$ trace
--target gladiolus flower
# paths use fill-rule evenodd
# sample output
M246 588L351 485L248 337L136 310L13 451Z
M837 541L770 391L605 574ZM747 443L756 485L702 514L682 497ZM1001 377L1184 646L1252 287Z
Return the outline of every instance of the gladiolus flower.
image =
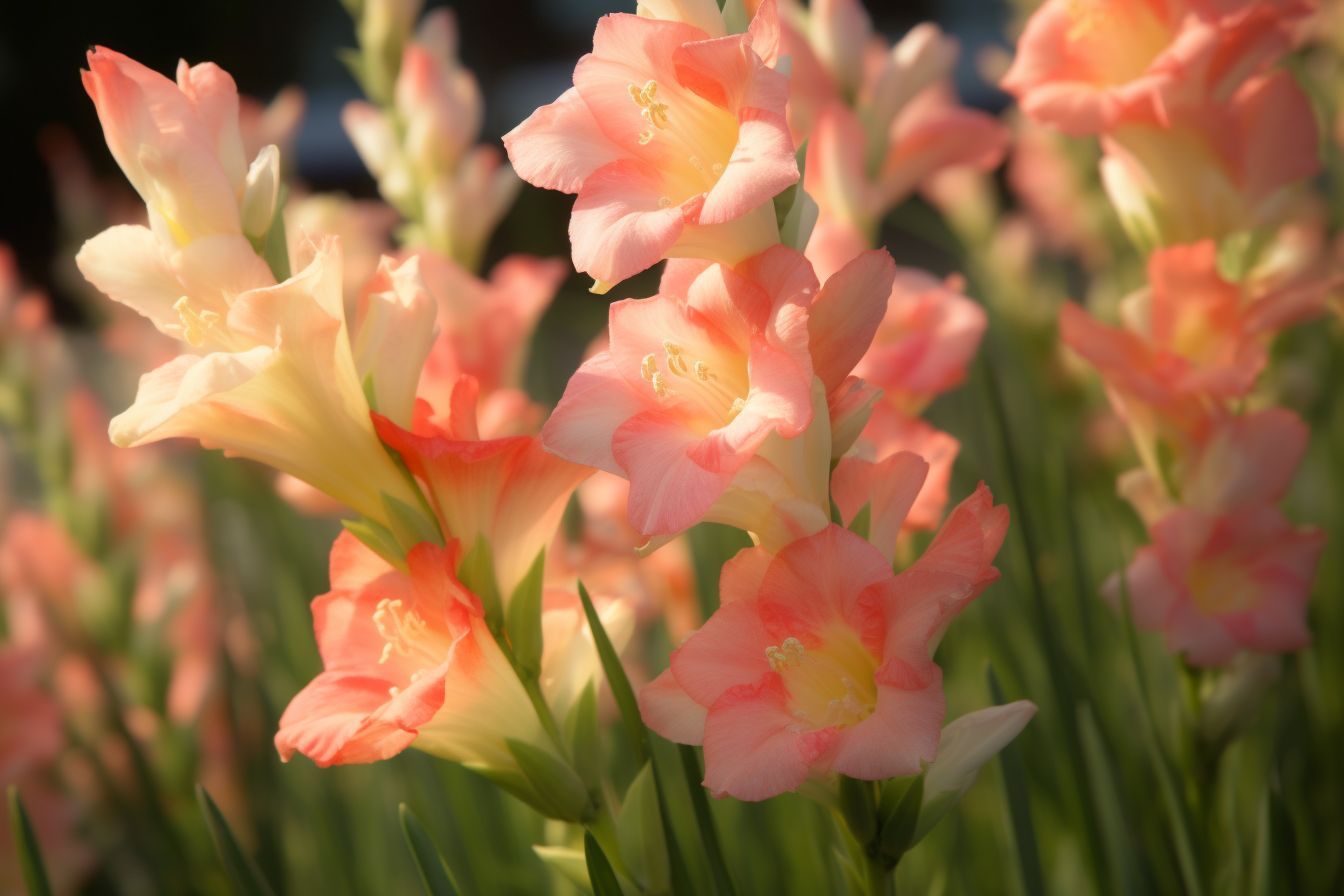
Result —
M798 788L810 775L841 774L869 780L916 774L936 756L945 705L940 672L931 655L948 621L998 576L991 564L1007 528L1007 510L995 506L983 485L954 512L922 558L900 575L894 575L886 558L863 539L835 525L788 545L773 557L758 547L743 551L723 568L720 609L672 655L671 667L641 691L641 711L651 728L674 741L705 744L706 784L715 794L756 801Z
M141 292L142 306L162 332L180 336L203 354L183 354L142 378L134 405L111 421L110 435L119 446L134 446L174 437L198 438L204 445L256 460L303 480L405 538L413 537L389 502L403 509L419 506L414 487L395 466L374 433L362 384L367 375L375 382L404 382L405 377L383 376L386 365L408 364L406 357L380 352L367 360L376 367L357 368L344 318L339 245L330 239L319 246L309 266L284 283L232 292L204 287L182 294ZM404 294L419 281L413 269L387 267L385 284L396 299L377 302L377 313L433 315L432 304ZM403 323L376 326L381 333L414 331ZM86 262L87 245L79 260Z
M437 335L421 376L419 392L440 413L454 385L461 376L475 377L485 406L502 391L521 390L527 350L536 324L551 301L568 267L556 259L538 259L520 255L507 257L494 267L487 281L479 278L450 260L429 251L418 254L427 287L437 301ZM482 432L490 436L490 428L482 425ZM514 431L526 432L530 428L525 426Z
M518 175L536 186L578 194L570 224L574 266L594 277L600 292L669 256L705 257L734 264L778 240L771 199L799 178L785 115L787 77L769 67L778 35L772 1L759 10L748 33L713 37L691 24L623 14L606 15L598 22L592 52L578 61L573 86L552 104L542 107L503 139Z
M1095 321L1077 306L1064 305L1059 318L1063 341L1099 369L1110 388L1153 408L1184 427L1205 419L1211 403L1245 396L1266 362L1265 341L1277 329L1319 311L1318 296L1296 289L1247 298L1240 287L1223 279L1217 268L1217 249L1210 240L1190 246L1179 246L1153 253L1149 262L1150 289L1126 300L1122 312L1128 328L1114 328Z
M89 70L83 73L84 85L96 107L110 151L148 207L152 230L166 244L184 246L200 238L248 235L254 238L264 235L275 207L273 191L279 155L271 148L263 149L249 171L238 123L239 98L232 77L211 62L189 67L185 61L178 63L177 84L123 55L99 46L88 53ZM259 221L259 229L244 225Z
M1127 570L1107 581L1103 594L1117 606L1126 592L1138 627L1164 633L1169 648L1197 666L1219 666L1228 663L1238 651L1289 652L1305 647L1311 639L1306 624L1306 606L1318 557L1326 541L1322 531L1296 529L1275 508L1260 505L1218 516L1187 508L1176 509L1150 527L1151 544L1139 549Z
M1227 97L1242 80L1291 48L1294 25L1312 6L1300 0L1235 0L1219 3L1203 3L1190 0L1156 3L1145 0L1047 0L1028 22L1018 44L1017 58L1002 81L1003 88L1016 96L1024 111L1036 120L1053 125L1074 136L1108 131L1123 116L1134 113L1164 115L1169 106L1190 98Z
M1142 247L1191 242L1279 224L1287 210L1292 188L1320 171L1317 127L1309 99L1287 71L1278 71L1246 81L1228 100L1213 100L1171 111L1170 117L1129 116L1104 138L1103 183L1132 238Z
M907 532L937 529L947 502L952 467L960 447L955 438L915 418L907 418L879 404L852 451L839 460L832 475L832 496L844 521L852 521L866 505L870 506L870 541L892 560L899 535Z
M375 413L374 422L381 439L399 454L411 472L423 482L444 534L471 547L481 538L490 546L502 599L508 600L539 554L554 538L570 494L591 471L545 451L536 436L519 436L482 440L477 439L475 411L476 383L464 377L454 394L449 428L439 427L428 419L428 408L421 402L415 429L410 431Z
M885 401L910 416L919 413L934 397L962 383L988 323L984 310L961 292L955 279L941 280L916 269L898 268L886 309L886 313L867 352L855 367L855 374L884 390Z
M294 698L282 717L275 742L283 760L301 752L322 766L388 759L410 746L482 770L516 770L517 765L505 741L518 740L546 751L554 750L518 677L487 628L481 602L455 578L461 552L455 541L442 548L422 543L407 555L408 572L394 569L345 532L334 543L331 555L332 590L313 601L316 634L325 670ZM600 667L576 600L549 595L543 609L543 631L547 637L541 675L543 691L552 710L562 719ZM602 623L619 648L630 635L630 619L622 603L607 604Z
M782 490L802 499L794 537L824 526L830 427L814 425L814 372L824 393L839 385L876 327L876 315L861 312L866 303L880 310L892 264L886 253L868 252L819 291L810 267L800 254L779 245L735 268L710 264L691 280L684 297L671 294L614 303L610 312L610 347L581 365L541 436L550 451L630 480L630 521L635 528L650 536L674 535L704 518L736 523L761 535L756 520L763 512L784 523L759 497L782 477L793 485ZM810 335L809 307L855 310L850 314L826 312L834 327ZM801 437L811 429L825 442L817 447Z

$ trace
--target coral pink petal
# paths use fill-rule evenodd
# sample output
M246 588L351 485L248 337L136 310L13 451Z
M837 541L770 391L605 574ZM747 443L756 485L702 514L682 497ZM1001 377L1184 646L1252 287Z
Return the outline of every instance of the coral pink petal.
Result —
M703 741L707 712L705 707L691 699L677 681L671 669L667 669L639 691L639 707L644 721L652 730L671 741L686 744L699 744Z
M761 800L795 789L805 781L808 773L808 763L802 742L803 736L796 731L796 720L787 709L787 696L778 676L771 674L763 683L735 688L722 696L710 709L706 720L704 744L706 772L704 783L716 796L730 796L747 801Z

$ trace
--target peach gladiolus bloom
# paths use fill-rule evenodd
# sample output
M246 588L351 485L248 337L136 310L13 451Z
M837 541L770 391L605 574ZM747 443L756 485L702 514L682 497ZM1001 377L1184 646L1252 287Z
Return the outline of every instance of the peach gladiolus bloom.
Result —
M1296 529L1272 506L1260 505L1217 516L1188 508L1177 508L1149 528L1153 544L1140 548L1124 575L1123 587L1117 574L1107 584L1103 594L1113 603L1119 602L1123 590L1127 592L1137 626L1165 633L1168 646L1196 666L1218 666L1229 662L1238 651L1285 652L1301 649L1311 641L1305 611L1316 564L1326 540L1323 531Z
M869 781L915 774L936 755L946 704L933 651L947 622L999 575L991 564L1007 529L1007 509L994 506L984 485L954 512L922 558L898 576L882 553L853 533L834 525L789 545L773 556L758 547L744 550L722 569L720 609L672 655L670 669L640 691L642 714L651 728L673 741L705 745L705 785L716 794L756 801L798 788L810 775L843 774Z
M232 77L211 62L189 67L185 61L179 63L176 83L115 51L98 46L88 54L89 70L82 73L84 85L95 105L111 153L149 209L151 229L168 244L184 245L208 236L263 235L275 206L275 163L264 148L249 171L238 121L239 99Z
M1154 408L1177 423L1202 419L1210 403L1238 398L1247 394L1266 362L1266 340L1277 329L1322 311L1320 292L1291 288L1261 296L1245 297L1242 287L1224 280L1217 270L1217 249L1212 241L1176 247L1154 252L1149 261L1150 289L1124 301L1125 329L1103 325L1072 304L1062 307L1060 317L1061 336L1066 344L1096 366L1111 389Z
M897 540L904 533L937 529L947 503L952 467L960 447L958 440L916 418L908 418L879 403L852 450L838 461L831 479L832 496L845 522L852 521L866 505L870 506L870 541L894 559Z
M1293 27L1313 5L1302 0L1233 0L1211 4L1194 0L1048 0L1031 17L1019 41L1015 61L1001 82L1031 118L1077 136L1109 131L1124 115L1136 112L1165 115L1169 105L1186 99L1227 97L1241 81L1286 52L1292 45Z
M490 545L501 596L506 603L539 554L554 538L570 495L591 471L547 452L536 436L516 436L479 440L476 417L477 384L470 377L462 377L453 391L448 428L432 422L427 405L420 403L414 428L409 430L380 415L373 415L377 432L387 446L398 452L408 468L424 485L445 536L458 540L469 550L480 538Z
M454 577L462 551L454 540L445 547L419 544L407 556L408 571L397 571L345 532L334 543L331 555L332 591L313 600L316 635L325 670L292 700L281 719L275 742L283 760L301 752L321 766L378 761L412 747L487 771L517 769L505 739L519 740L554 751L516 674L488 630L480 600ZM543 606L543 629L546 645L541 678L548 703L562 719L600 667L576 599L548 593ZM619 648L630 637L630 619L622 603L607 604L602 622Z
M552 104L540 108L503 139L518 175L537 186L577 194L570 225L574 267L592 276L600 292L670 256L690 256L735 263L777 241L772 198L799 179L785 114L788 78L771 68L779 39L773 1L761 7L748 33L713 37L691 24L616 13L599 20L591 53L581 59L574 71L574 85Z
M1107 191L1132 237L1143 247L1191 242L1257 228L1276 226L1290 213L1294 187L1321 171L1317 127L1310 100L1289 72L1280 70L1246 81L1227 99L1211 99L1170 110L1170 116L1132 114L1117 124L1103 140L1102 178Z
M880 310L892 264L884 252L867 253L820 289L807 261L795 252L780 245L733 268L713 263L681 285L664 278L664 292L649 299L619 301L610 308L609 349L583 362L541 435L549 451L630 480L630 524L648 536L672 536L704 518L733 523L761 535L761 511L778 525L793 522L813 532L825 525L825 483L829 461L829 426L814 427L814 374L822 396L840 383L871 336L877 315L860 313L865 304ZM774 497L801 497L793 513L781 514L758 502L782 480L788 483ZM810 335L809 307L836 308L831 327ZM810 430L821 433L821 446L801 437Z
M897 268L885 314L870 347L855 367L855 374L884 390L884 400L910 417L921 412L934 397L962 383L987 326L987 317L980 305L962 293L958 277L942 280L914 268Z
M398 531L398 525L386 502L389 498L413 509L420 502L413 486L393 464L373 430L362 382L371 376L378 394L386 396L386 385L408 380L388 367L410 366L409 352L379 352L365 359L373 366L357 367L345 321L339 244L333 238L320 245L308 266L286 282L249 288L236 293L204 286L186 296L166 289L156 295L142 291L142 311L165 333L182 336L194 352L182 355L142 377L135 403L111 422L110 433L117 445L134 446L174 437L197 438L206 446L253 459L302 479L347 506ZM427 329L433 313L413 267L387 265L374 312L399 320L377 325L367 318L363 324L385 334L416 331L415 318ZM389 410L404 403L387 396Z
M437 301L437 332L420 377L417 394L434 408L433 422L446 427L452 389L461 376L472 376L479 385L480 401L478 427L483 438L534 433L539 429L546 413L522 391L527 354L536 324L553 298L569 267L558 259L540 259L522 255L507 256L492 269L488 279L479 278L447 258L428 251L417 252L428 289Z

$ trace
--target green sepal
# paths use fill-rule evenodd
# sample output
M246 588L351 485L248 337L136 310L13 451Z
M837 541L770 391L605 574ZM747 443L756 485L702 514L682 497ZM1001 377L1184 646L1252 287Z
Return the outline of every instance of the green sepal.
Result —
M589 681L564 721L566 743L573 760L575 770L591 791L595 793L601 789L602 761L597 714L596 683Z
M282 182L277 190L276 202L271 221L265 233L257 238L247 237L254 250L267 264L277 282L288 280L292 276L283 212L287 199L288 188Z
M577 822L585 820L591 813L593 807L586 786L569 765L553 753L525 741L507 739L505 743L523 775L536 793L539 803L536 807L550 817L566 821Z
M421 509L413 507L400 499L387 494L382 494L382 501L390 523L395 527L395 531L407 533L417 544L425 542L438 545L443 543L436 523L432 518L428 518Z
M625 868L645 892L666 892L670 886L670 871L655 784L650 763L645 763L626 791L617 820L617 840Z
M502 630L503 612L499 590L494 568L493 554L489 544L483 535L478 535L475 543L462 559L457 572L459 581L481 600L487 624L493 633Z
M512 593L506 611L506 629L514 658L520 673L534 679L540 675L544 645L541 619L545 554L544 548L537 555L525 576Z
M428 833L406 804L402 802L399 806L399 814L402 830L418 871L422 886L427 896L457 896L459 890L456 886L446 861L436 847Z
M874 841L878 830L877 806L874 797L874 791L872 782L855 779L846 775L840 775L838 785L838 795L840 811L850 831L858 842L866 846Z
M379 522L365 518L341 520L342 527L381 557L399 568L405 569L406 562L401 548L391 530Z
M894 806L890 814L884 816L879 836L879 846L882 857L889 863L897 862L912 843L917 826L923 797L923 775L914 778Z

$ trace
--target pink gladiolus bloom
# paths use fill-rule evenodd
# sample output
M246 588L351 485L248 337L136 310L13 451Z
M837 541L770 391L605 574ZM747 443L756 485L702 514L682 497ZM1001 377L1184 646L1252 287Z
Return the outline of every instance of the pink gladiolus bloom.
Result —
M1191 98L1227 97L1243 79L1285 53L1292 46L1293 28L1313 4L1299 0L1235 0L1213 3L1184 0L1157 3L1152 0L1047 0L1030 19L1018 45L1017 58L1002 82L1003 88L1016 96L1024 111L1036 120L1058 127L1074 136L1108 131L1122 116L1135 112L1165 115L1169 105Z
M553 540L570 494L591 471L545 451L536 436L519 436L480 440L476 429L475 382L463 377L454 393L448 428L437 426L428 418L428 408L421 402L413 432L375 413L373 422L385 444L399 453L411 472L423 482L445 536L472 547L481 537L490 545L502 598L507 601L540 552Z
M934 397L962 383L988 323L984 309L963 294L956 278L944 281L916 269L898 268L885 315L871 346L855 368L855 374L884 390L884 400L911 417L921 411Z
M839 385L871 337L877 315L863 312L868 305L880 310L880 297L888 291L891 263L885 253L867 253L821 288L803 256L779 245L735 268L711 264L692 278L683 297L666 291L678 287L667 279L659 296L614 303L610 309L609 348L586 361L576 372L542 434L548 449L576 462L602 469L631 481L629 519L637 530L652 536L674 535L704 518L732 521L760 534L756 525L745 523L771 504L747 509L735 502L739 492L757 494L764 481L821 482L800 492L821 518L799 524L814 531L824 524L825 483L830 441L823 428L820 455L803 436L814 420L813 374L827 393ZM834 326L817 331L810 326L808 307L821 309Z
M88 53L89 70L83 73L84 86L95 104L111 153L148 207L152 230L165 244L183 246L205 237L236 238L245 233L257 238L265 233L275 207L278 155L271 147L262 150L249 170L239 127L239 100L232 77L211 62L189 67L185 61L179 63L176 83L117 52L99 46Z
M315 628L325 670L293 699L280 721L275 743L285 761L298 751L322 766L385 760L412 745L455 760L507 767L513 763L503 742L481 723L483 716L510 725L519 739L541 744L545 739L523 687L487 629L480 600L457 581L455 574L461 551L454 542L446 548L420 544L407 557L409 573L395 570L345 532L334 543L331 555L331 591L313 601Z
M835 79L830 96L819 101L814 95L820 87L794 79L790 113L796 125L807 127L808 149L806 188L819 207L819 217L807 252L823 278L874 242L879 223L889 210L943 171L967 168L985 171L998 165L1007 146L1007 130L991 116L959 106L948 80L958 53L957 44L928 23L914 28L889 52L880 38L875 38L861 5L853 0L815 4L810 15L811 47L792 48L806 59L815 51Z
M778 40L773 3L763 4L748 33L713 37L690 24L622 14L605 15L597 25L592 52L578 61L573 86L552 104L542 107L503 139L518 175L537 186L578 194L570 224L574 266L594 277L600 291L670 256L706 257L732 264L777 241L771 199L799 178L785 114L788 79L770 67Z
M275 742L283 760L301 752L320 765L370 762L391 757L410 746L485 770L517 769L505 739L522 740L547 751L553 749L519 680L487 628L480 600L454 577L461 552L455 541L443 548L423 543L409 552L407 572L394 569L345 532L334 543L331 558L332 591L313 601L316 634L325 670L294 698L282 718ZM546 699L561 719L598 671L598 660L575 597L548 592L543 603L543 629L546 647L541 678ZM603 623L619 649L630 636L630 619L621 603L602 605Z
M1124 576L1123 586L1118 574L1106 583L1104 595L1117 605L1126 591L1137 626L1147 630L1164 632L1169 648L1197 666L1222 666L1239 651L1288 652L1307 646L1311 637L1306 625L1306 606L1318 557L1325 543L1324 532L1294 528L1275 508L1257 505L1219 516L1184 507L1174 510L1150 527L1152 544L1139 549Z
M1210 99L1170 110L1170 116L1133 114L1120 121L1103 140L1102 180L1132 237L1142 246L1188 243L1261 227L1277 226L1291 209L1292 188L1319 172L1318 130L1309 98L1288 71L1278 70L1244 82L1228 99Z
M1065 343L1097 367L1110 388L1158 410L1176 423L1188 424L1203 418L1211 403L1245 396L1266 362L1265 341L1275 330L1320 310L1317 296L1304 303L1299 289L1247 298L1240 287L1224 280L1218 272L1216 247L1210 240L1190 246L1177 246L1154 253L1149 260L1150 289L1125 301L1126 329L1100 324L1075 305L1065 305L1060 314L1061 336Z
M915 418L907 418L883 405L878 405L852 451L839 460L832 475L832 495L844 521L852 521L866 505L870 505L870 541L892 558L899 534L914 531L928 531L938 528L947 501L952 468L960 446L955 438ZM911 454L921 462L915 464Z
M429 292L437 299L437 333L420 378L418 394L435 408L434 422L442 424L452 389L461 376L471 376L477 381L481 395L480 431L486 436L535 432L544 414L541 409L531 405L522 392L524 366L533 331L565 275L566 266L561 261L517 255L505 258L492 270L488 280L480 279L450 260L428 251L417 253Z
M955 510L922 559L897 576L882 553L853 533L834 525L789 545L773 556L758 548L747 549L723 567L720 609L672 655L671 667L641 691L641 710L650 727L671 740L705 745L705 785L716 794L756 801L798 788L810 775L843 774L869 781L914 774L936 754L945 706L940 670L931 655L947 623L999 574L991 565L1006 530L1007 515L983 486Z

